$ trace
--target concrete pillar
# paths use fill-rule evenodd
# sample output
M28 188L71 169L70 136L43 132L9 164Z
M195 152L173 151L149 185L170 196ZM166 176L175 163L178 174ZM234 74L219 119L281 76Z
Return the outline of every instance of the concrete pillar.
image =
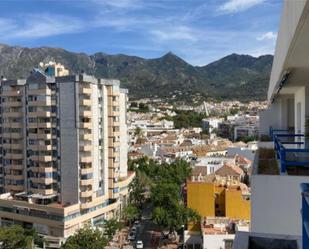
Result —
M309 115L309 91L308 87L299 87L297 91L295 93L295 132L298 133L304 133L305 131L305 120Z

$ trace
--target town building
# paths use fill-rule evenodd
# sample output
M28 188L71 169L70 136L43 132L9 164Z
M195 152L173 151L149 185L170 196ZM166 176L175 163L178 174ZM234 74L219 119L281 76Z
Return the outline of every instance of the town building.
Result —
M237 141L242 139L251 138L256 139L258 136L258 130L256 126L248 125L244 125L246 126L235 126L234 129L234 140Z
M34 227L38 233L45 236L45 248L58 248L63 240L72 234L85 223L96 225L102 224L106 219L119 216L128 196L128 186L134 177L133 173L127 172L127 124L126 113L127 91L120 88L119 80L106 80L83 74L77 75L71 75L62 65L54 63L42 64L40 69L34 69L27 79L15 80L2 80L0 85L1 109L1 141L0 145L1 171L0 217L2 226L13 224L19 224L25 227Z
M184 237L187 248L219 249L222 248L231 248L235 235L236 231L249 231L250 219L250 190L242 181L243 171L238 167L225 164L213 174L208 174L207 167L200 166L194 167L191 178L187 180L185 191L186 196L185 201L186 205L199 213L202 218L201 222L193 224L189 223L187 229L184 233Z
M186 200L187 202L187 206L195 210L203 217L211 216L212 217L227 217L233 219L239 219L250 220L250 190L246 185L240 182L241 174L229 166L225 166L228 168L221 168L215 174L211 174L204 176L192 177L191 180L187 181L186 190L187 196Z

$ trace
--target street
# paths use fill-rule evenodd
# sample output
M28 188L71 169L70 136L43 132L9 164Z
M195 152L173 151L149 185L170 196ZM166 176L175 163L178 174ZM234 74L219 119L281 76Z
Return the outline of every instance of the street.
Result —
M137 239L136 241L140 240L143 242L144 246L145 249L155 249L159 247L160 237L160 233L155 224L152 223L151 219L151 215L152 209L151 205L147 205L142 211L142 218L139 227L137 231Z
M144 247L146 249L155 249L159 247L160 236L160 232L156 229L156 227L151 221L147 219L148 220L142 220L138 230L137 237L137 241L139 240L143 241Z

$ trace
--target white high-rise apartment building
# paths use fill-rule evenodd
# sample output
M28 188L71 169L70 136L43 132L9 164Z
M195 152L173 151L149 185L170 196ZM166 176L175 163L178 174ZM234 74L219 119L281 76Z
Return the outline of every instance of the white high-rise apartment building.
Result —
M1 109L0 177L0 211L1 225L6 225L14 223L27 227L33 227L41 234L46 236L47 248L55 248L59 247L61 240L69 236L86 222L90 222L94 225L100 224L105 220L118 215L128 196L128 186L135 175L127 172L127 124L126 115L127 91L120 88L120 82L116 80L99 79L84 74L76 75L70 75L62 65L53 63L41 66L41 70L34 70L27 79L19 80L2 80L0 85Z

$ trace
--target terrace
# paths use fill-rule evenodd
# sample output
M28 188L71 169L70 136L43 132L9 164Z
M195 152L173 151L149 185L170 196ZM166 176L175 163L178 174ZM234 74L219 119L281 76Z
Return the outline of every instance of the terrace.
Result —
M300 210L301 210L301 197L299 187L301 183L308 182L309 170L309 149L304 135L300 133L295 134L289 129L278 129L270 128L268 137L267 142L259 142L259 149L256 153L252 168L251 187L251 215L252 219L251 228L252 232L261 233L277 234L299 236L302 234L302 226Z
M309 147L305 137L304 134L296 134L292 133L287 129L276 129L270 128L270 137L274 143L274 147L276 155L276 157L279 161L280 167L280 174L297 175L309 175Z

